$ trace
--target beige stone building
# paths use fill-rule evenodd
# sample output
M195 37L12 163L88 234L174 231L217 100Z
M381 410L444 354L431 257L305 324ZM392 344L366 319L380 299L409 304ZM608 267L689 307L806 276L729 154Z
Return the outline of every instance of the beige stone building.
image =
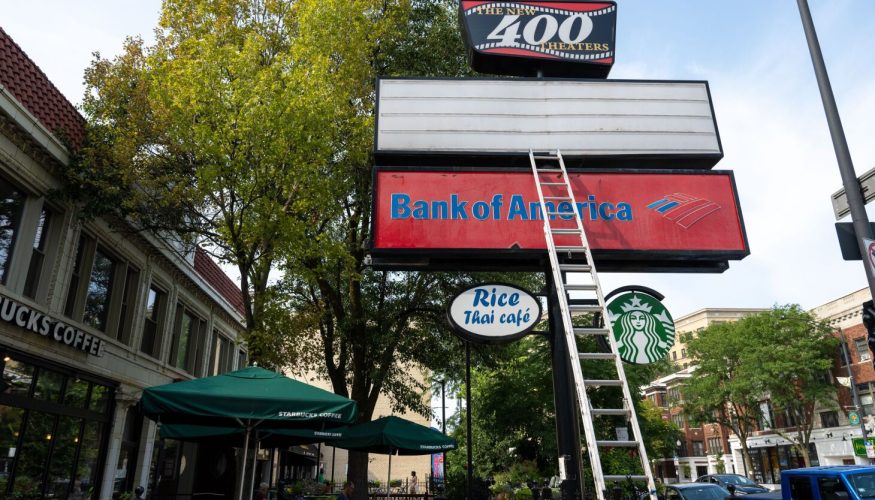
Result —
M418 479L418 492L424 492L431 472L431 455L411 456L397 456L392 456L391 467L391 480L401 480L405 486L411 475L411 471L415 471ZM320 450L320 457L319 462L323 468L325 480L340 483L347 479L348 463L348 451L340 448L336 449L330 446L322 446ZM396 413L392 411L389 401L383 394L379 396L373 415L374 419L386 416L394 415L427 427L431 426L430 418L414 413ZM379 481L381 485L385 484L389 471L389 464L388 455L370 454L369 458L368 473L368 481ZM310 384L331 391L331 384L326 380L311 376L300 379ZM413 369L409 372L418 380L428 383L429 375L420 370ZM431 406L431 393L427 390L421 397L426 406Z

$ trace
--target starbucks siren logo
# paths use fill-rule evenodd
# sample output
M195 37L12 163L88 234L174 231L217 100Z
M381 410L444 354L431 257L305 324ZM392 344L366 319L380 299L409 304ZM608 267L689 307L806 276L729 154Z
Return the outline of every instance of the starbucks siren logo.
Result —
M655 297L639 292L634 292L618 296L607 307L621 359L627 362L637 364L648 364L664 358L674 343L675 331L672 317L661 303Z

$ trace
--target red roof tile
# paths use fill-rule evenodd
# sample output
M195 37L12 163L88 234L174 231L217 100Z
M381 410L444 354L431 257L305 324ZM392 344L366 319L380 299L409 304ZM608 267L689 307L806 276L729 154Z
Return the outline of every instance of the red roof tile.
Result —
M222 270L202 248L196 247L194 259L194 267L196 272L201 276L223 297L238 311L242 314L245 314L245 310L241 290Z
M85 120L76 109L52 83L40 69L10 37L4 30L0 27L0 83L9 92L49 131L60 139L66 138L74 148L80 145L84 135Z

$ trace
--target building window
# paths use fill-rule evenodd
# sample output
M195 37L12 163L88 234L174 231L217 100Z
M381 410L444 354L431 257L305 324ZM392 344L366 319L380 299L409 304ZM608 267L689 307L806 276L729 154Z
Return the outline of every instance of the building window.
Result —
M772 410L771 403L769 400L759 402L761 416L760 425L761 429L766 430L771 429L774 425L772 414Z
M196 316L181 303L177 307L173 339L168 361L174 366L194 374L198 373L203 361L204 343L202 339L205 322Z
M211 364L211 375L217 375L232 371L233 356L232 358L232 344L230 339L222 335L216 330L214 333L214 341Z
M683 348L681 350L681 358L685 358L686 356L686 350L687 349Z
M52 217L50 212L43 208L40 214L35 235L33 240L32 251L25 283L23 294L32 299L36 298L37 288L42 274L46 251L46 242L51 224Z
M708 450L710 454L715 455L719 454L721 455L725 453L724 450L722 439L718 437L708 438Z
M109 306L113 273L116 263L101 249L97 249L94 255L85 301L85 307L82 322L99 330L105 331Z
M140 349L144 353L157 358L160 352L161 340L163 333L163 326L165 322L167 306L166 293L154 285L149 288L144 316L144 326Z
M80 239L65 306L65 314L69 317L90 326L126 343L130 341L132 309L129 305L135 303L139 280L139 270L111 253L90 236L83 234Z
M855 345L859 361L861 362L871 359L871 355L866 338L859 338L854 340Z
M676 413L678 414L673 414L671 417L672 422L680 429L683 430L684 428L684 418L682 413Z
M704 443L701 441L692 441L692 456L704 456L705 454Z
M836 411L828 411L824 412L820 412L821 426L825 428L834 427L838 427L838 417Z
M677 353L678 352L674 351L672 353L672 360L675 361L677 360Z
M863 407L865 415L871 415L875 414L875 404L873 404L873 394L860 394L860 402Z
M247 352L241 349L238 353L238 361L237 370L242 369L246 367L247 365Z
M3 179L0 179L0 283L6 284L9 273L9 266L12 260L12 254L16 237L19 231L20 222L24 204L24 195Z
M667 393L670 404L676 404L681 401L681 393L679 387L673 387L668 389Z

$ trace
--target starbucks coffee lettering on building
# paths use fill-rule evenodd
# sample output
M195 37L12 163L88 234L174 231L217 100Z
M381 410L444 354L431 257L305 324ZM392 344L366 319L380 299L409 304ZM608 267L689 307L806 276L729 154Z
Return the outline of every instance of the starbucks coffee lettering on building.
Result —
M496 283L475 285L459 293L450 302L448 309L449 320L455 331L466 340L490 343L505 342L518 339L530 331L541 318L541 304L531 293L511 285Z
M0 320L6 323L17 326L36 334L85 353L99 357L103 355L105 343L101 338L78 329L10 298L0 295Z

